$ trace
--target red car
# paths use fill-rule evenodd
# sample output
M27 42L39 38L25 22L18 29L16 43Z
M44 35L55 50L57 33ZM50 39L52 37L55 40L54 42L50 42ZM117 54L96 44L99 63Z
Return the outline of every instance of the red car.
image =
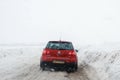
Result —
M52 68L56 70L64 70L68 72L72 72L77 71L78 66L78 62L76 52L78 51L74 50L72 43L73 42L63 41L49 41L46 47L43 51L40 61L40 67L43 71L44 70L47 68Z

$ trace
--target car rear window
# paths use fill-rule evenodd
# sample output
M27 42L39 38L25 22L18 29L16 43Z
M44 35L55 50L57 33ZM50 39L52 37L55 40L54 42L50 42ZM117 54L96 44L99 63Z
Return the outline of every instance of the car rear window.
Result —
M48 42L47 46L45 47L51 49L66 50L73 50L73 46L71 42Z

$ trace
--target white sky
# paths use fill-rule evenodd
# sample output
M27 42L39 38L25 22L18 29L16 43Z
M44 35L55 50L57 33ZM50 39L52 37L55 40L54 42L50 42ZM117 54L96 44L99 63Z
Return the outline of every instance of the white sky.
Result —
M28 43L33 42L31 43L41 42L45 42L51 40L59 40L59 39L61 35L62 40L67 40L72 41L78 43L90 43L111 42L119 42L120 40L120 0L0 0L0 43Z

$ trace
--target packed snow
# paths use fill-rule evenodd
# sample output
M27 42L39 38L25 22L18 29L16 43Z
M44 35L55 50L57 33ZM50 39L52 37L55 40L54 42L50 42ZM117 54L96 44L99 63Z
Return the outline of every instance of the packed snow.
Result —
M44 71L40 70L40 68L39 66L41 53L44 47L45 46L11 46L0 46L0 79L3 80L120 80L120 57L120 44L104 44L100 45L96 45L80 46L79 48L79 52L77 53L79 62L79 67L77 72L72 73L68 73L64 71Z

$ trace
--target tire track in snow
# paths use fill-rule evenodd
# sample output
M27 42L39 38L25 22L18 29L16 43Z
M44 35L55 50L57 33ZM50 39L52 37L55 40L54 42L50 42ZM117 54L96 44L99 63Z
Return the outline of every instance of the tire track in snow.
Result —
M73 73L69 73L69 74L65 72L61 71L57 71L53 72L49 71L44 71L40 70L39 64L39 60L38 57L34 57L34 59L33 57L31 61L30 59L31 64L27 64L27 63L24 65L18 68L21 68L18 70L20 70L18 74L12 78L8 80L100 80L96 74L96 71L90 66L84 63L84 64L79 65L78 71Z
M68 76L66 76L70 79L68 80L100 80L97 74L97 73L93 67L87 64L83 63L81 64L80 64L77 72L68 74Z
M80 65L77 72L68 74L68 76L69 80L90 80L87 75L84 69L85 66L81 65Z

